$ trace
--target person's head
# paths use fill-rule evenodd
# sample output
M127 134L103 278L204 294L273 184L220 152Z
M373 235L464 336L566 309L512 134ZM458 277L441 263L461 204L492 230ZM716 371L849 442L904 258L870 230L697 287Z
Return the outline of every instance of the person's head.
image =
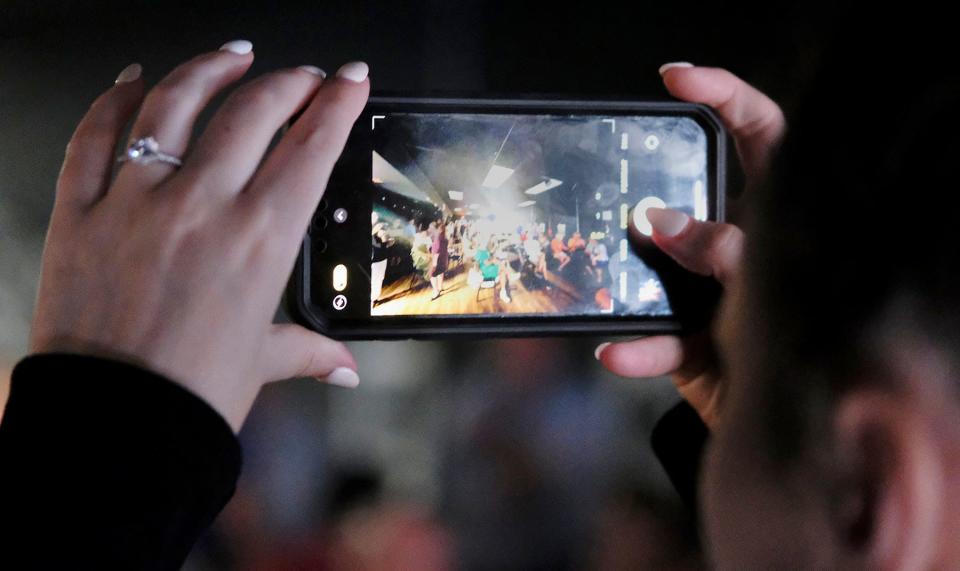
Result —
M789 131L765 185L749 195L744 285L724 309L729 332L721 349L731 381L707 459L702 487L705 526L712 555L721 568L888 569L955 568L960 565L960 324L960 237L956 218L960 212L960 77L949 46L915 45L895 38L937 37L940 32L902 27L865 39L857 32L854 48L836 44L823 54L823 65L789 122Z

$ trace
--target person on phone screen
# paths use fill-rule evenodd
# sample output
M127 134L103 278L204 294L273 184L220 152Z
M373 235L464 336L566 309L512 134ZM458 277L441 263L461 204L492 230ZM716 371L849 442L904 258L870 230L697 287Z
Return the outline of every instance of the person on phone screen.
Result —
M568 249L564 242L564 237L563 233L557 233L551 241L551 249L554 259L558 262L557 273L561 272L570 261L571 259L568 253Z
M437 226L431 225L433 232L431 247L430 251L432 258L430 278L431 285L433 289L433 294L431 301L437 299L442 294L444 277L449 261L449 251L446 227L445 221L441 220Z
M387 231L386 224L380 221L377 213L372 213L372 252L371 275L371 309L375 306L380 297L387 267L389 256L389 248L393 245L394 241L389 235Z

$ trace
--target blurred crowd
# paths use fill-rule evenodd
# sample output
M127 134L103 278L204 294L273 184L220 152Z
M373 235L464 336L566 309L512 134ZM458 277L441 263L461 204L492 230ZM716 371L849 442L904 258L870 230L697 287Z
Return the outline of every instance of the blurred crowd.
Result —
M462 345L431 343L362 343L354 346L365 382L356 392L321 386L306 380L271 386L263 393L241 435L245 465L238 492L189 561L188 569L488 570L612 570L645 568L689 570L702 568L696 532L649 449L649 433L658 415L676 399L667 381L639 383L610 378L586 359L592 345L571 340L505 340Z

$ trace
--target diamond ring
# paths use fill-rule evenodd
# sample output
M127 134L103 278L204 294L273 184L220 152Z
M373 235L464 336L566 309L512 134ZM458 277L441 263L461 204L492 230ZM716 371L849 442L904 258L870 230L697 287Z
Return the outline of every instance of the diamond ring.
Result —
M118 160L120 162L132 162L140 164L149 164L155 162L163 162L178 167L182 164L182 159L159 151L159 145L153 137L148 136L135 141L127 148L125 152Z

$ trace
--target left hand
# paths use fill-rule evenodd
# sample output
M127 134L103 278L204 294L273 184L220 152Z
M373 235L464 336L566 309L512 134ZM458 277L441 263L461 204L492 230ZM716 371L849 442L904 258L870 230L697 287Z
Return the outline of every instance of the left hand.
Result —
M79 125L67 149L43 257L41 281L29 348L35 353L68 352L109 357L141 365L184 385L219 412L238 431L263 383L296 376L330 377L330 381L356 385L356 363L345 346L298 326L271 323L303 237L333 167L370 92L365 63L345 65L336 77L323 79L315 68L292 68L269 73L233 91L192 147L190 141L196 118L219 92L239 79L254 61L248 42L232 42L220 50L201 55L178 67L145 95L139 73L124 72L116 84L97 99ZM181 169L165 163L124 163L113 181L114 149L128 121L139 108L131 139L154 136L163 152L184 158ZM265 153L278 129L302 108L303 114L269 154Z

